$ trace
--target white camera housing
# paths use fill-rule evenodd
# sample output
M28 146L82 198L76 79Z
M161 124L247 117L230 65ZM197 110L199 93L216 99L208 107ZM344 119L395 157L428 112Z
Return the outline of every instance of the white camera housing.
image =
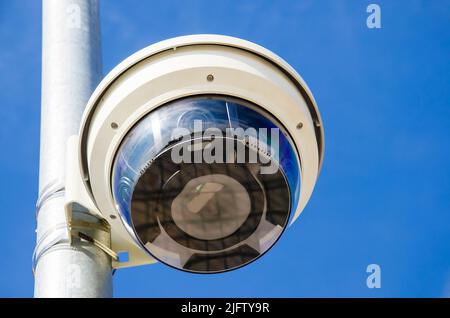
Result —
M133 126L153 110L172 101L185 97L208 94L229 96L251 102L276 118L284 127L294 144L300 164L301 176L300 198L290 223L296 220L311 196L322 164L324 148L324 132L319 112L310 90L297 72L278 56L264 48L248 41L226 36L212 35L193 35L166 40L150 46L130 56L111 71L98 86L90 98L83 116L79 135L70 140L67 170L66 209L69 223L73 208L80 206L107 221L111 229L111 250L128 252L128 262L113 261L113 268L119 268L152 263L156 260L142 247L119 213L112 194L112 169L116 153L123 139Z

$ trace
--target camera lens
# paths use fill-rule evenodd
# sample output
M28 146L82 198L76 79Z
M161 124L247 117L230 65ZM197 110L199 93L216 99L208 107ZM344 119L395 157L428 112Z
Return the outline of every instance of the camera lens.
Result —
M191 272L206 273L220 272L237 268L254 260L266 252L279 238L287 224L292 207L297 207L300 182L300 170L296 152L285 129L271 116L249 102L225 96L205 96L201 95L177 100L157 108L140 120L125 136L117 153L113 167L112 192L122 219L141 245L155 258L173 267Z
M184 186L179 194L172 200L171 211L174 222L178 227L186 233L196 238L204 240L214 240L229 236L238 230L249 216L251 207L250 198L244 186L235 179L227 175L215 173L217 174L207 174L193 178Z

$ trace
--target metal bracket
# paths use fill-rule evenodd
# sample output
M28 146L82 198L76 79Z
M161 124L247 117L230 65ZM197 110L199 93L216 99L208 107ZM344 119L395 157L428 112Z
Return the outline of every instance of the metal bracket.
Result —
M97 231L102 231L106 233L110 237L110 228L108 224L104 220L100 220L100 223L96 223L79 220L74 221L72 219L69 223L69 228L70 234L69 243L72 245L73 238L76 237L91 243L101 249L113 259L118 262L118 254L111 249L98 238L96 238ZM86 234L87 230L88 231L94 234L92 235Z

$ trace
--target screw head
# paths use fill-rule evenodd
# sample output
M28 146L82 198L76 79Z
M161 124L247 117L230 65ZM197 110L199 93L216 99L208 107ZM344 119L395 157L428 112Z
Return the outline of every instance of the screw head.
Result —
M212 82L214 80L214 76L212 74L208 74L210 75L207 75L207 81Z
M298 123L296 127L297 129L301 129L303 127L303 123L301 122L299 123Z

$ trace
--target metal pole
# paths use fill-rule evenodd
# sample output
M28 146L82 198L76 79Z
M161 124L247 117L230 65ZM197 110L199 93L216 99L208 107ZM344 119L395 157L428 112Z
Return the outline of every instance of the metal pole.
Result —
M66 143L69 136L77 134L83 110L90 95L100 80L102 71L98 0L43 0L42 84L41 139L39 195L37 206L37 241L34 257L35 287L35 297L112 297L111 261L109 256L97 247L83 240L74 240L72 247L68 243L68 239L64 208L64 191ZM84 214L83 219L93 222L92 217Z

